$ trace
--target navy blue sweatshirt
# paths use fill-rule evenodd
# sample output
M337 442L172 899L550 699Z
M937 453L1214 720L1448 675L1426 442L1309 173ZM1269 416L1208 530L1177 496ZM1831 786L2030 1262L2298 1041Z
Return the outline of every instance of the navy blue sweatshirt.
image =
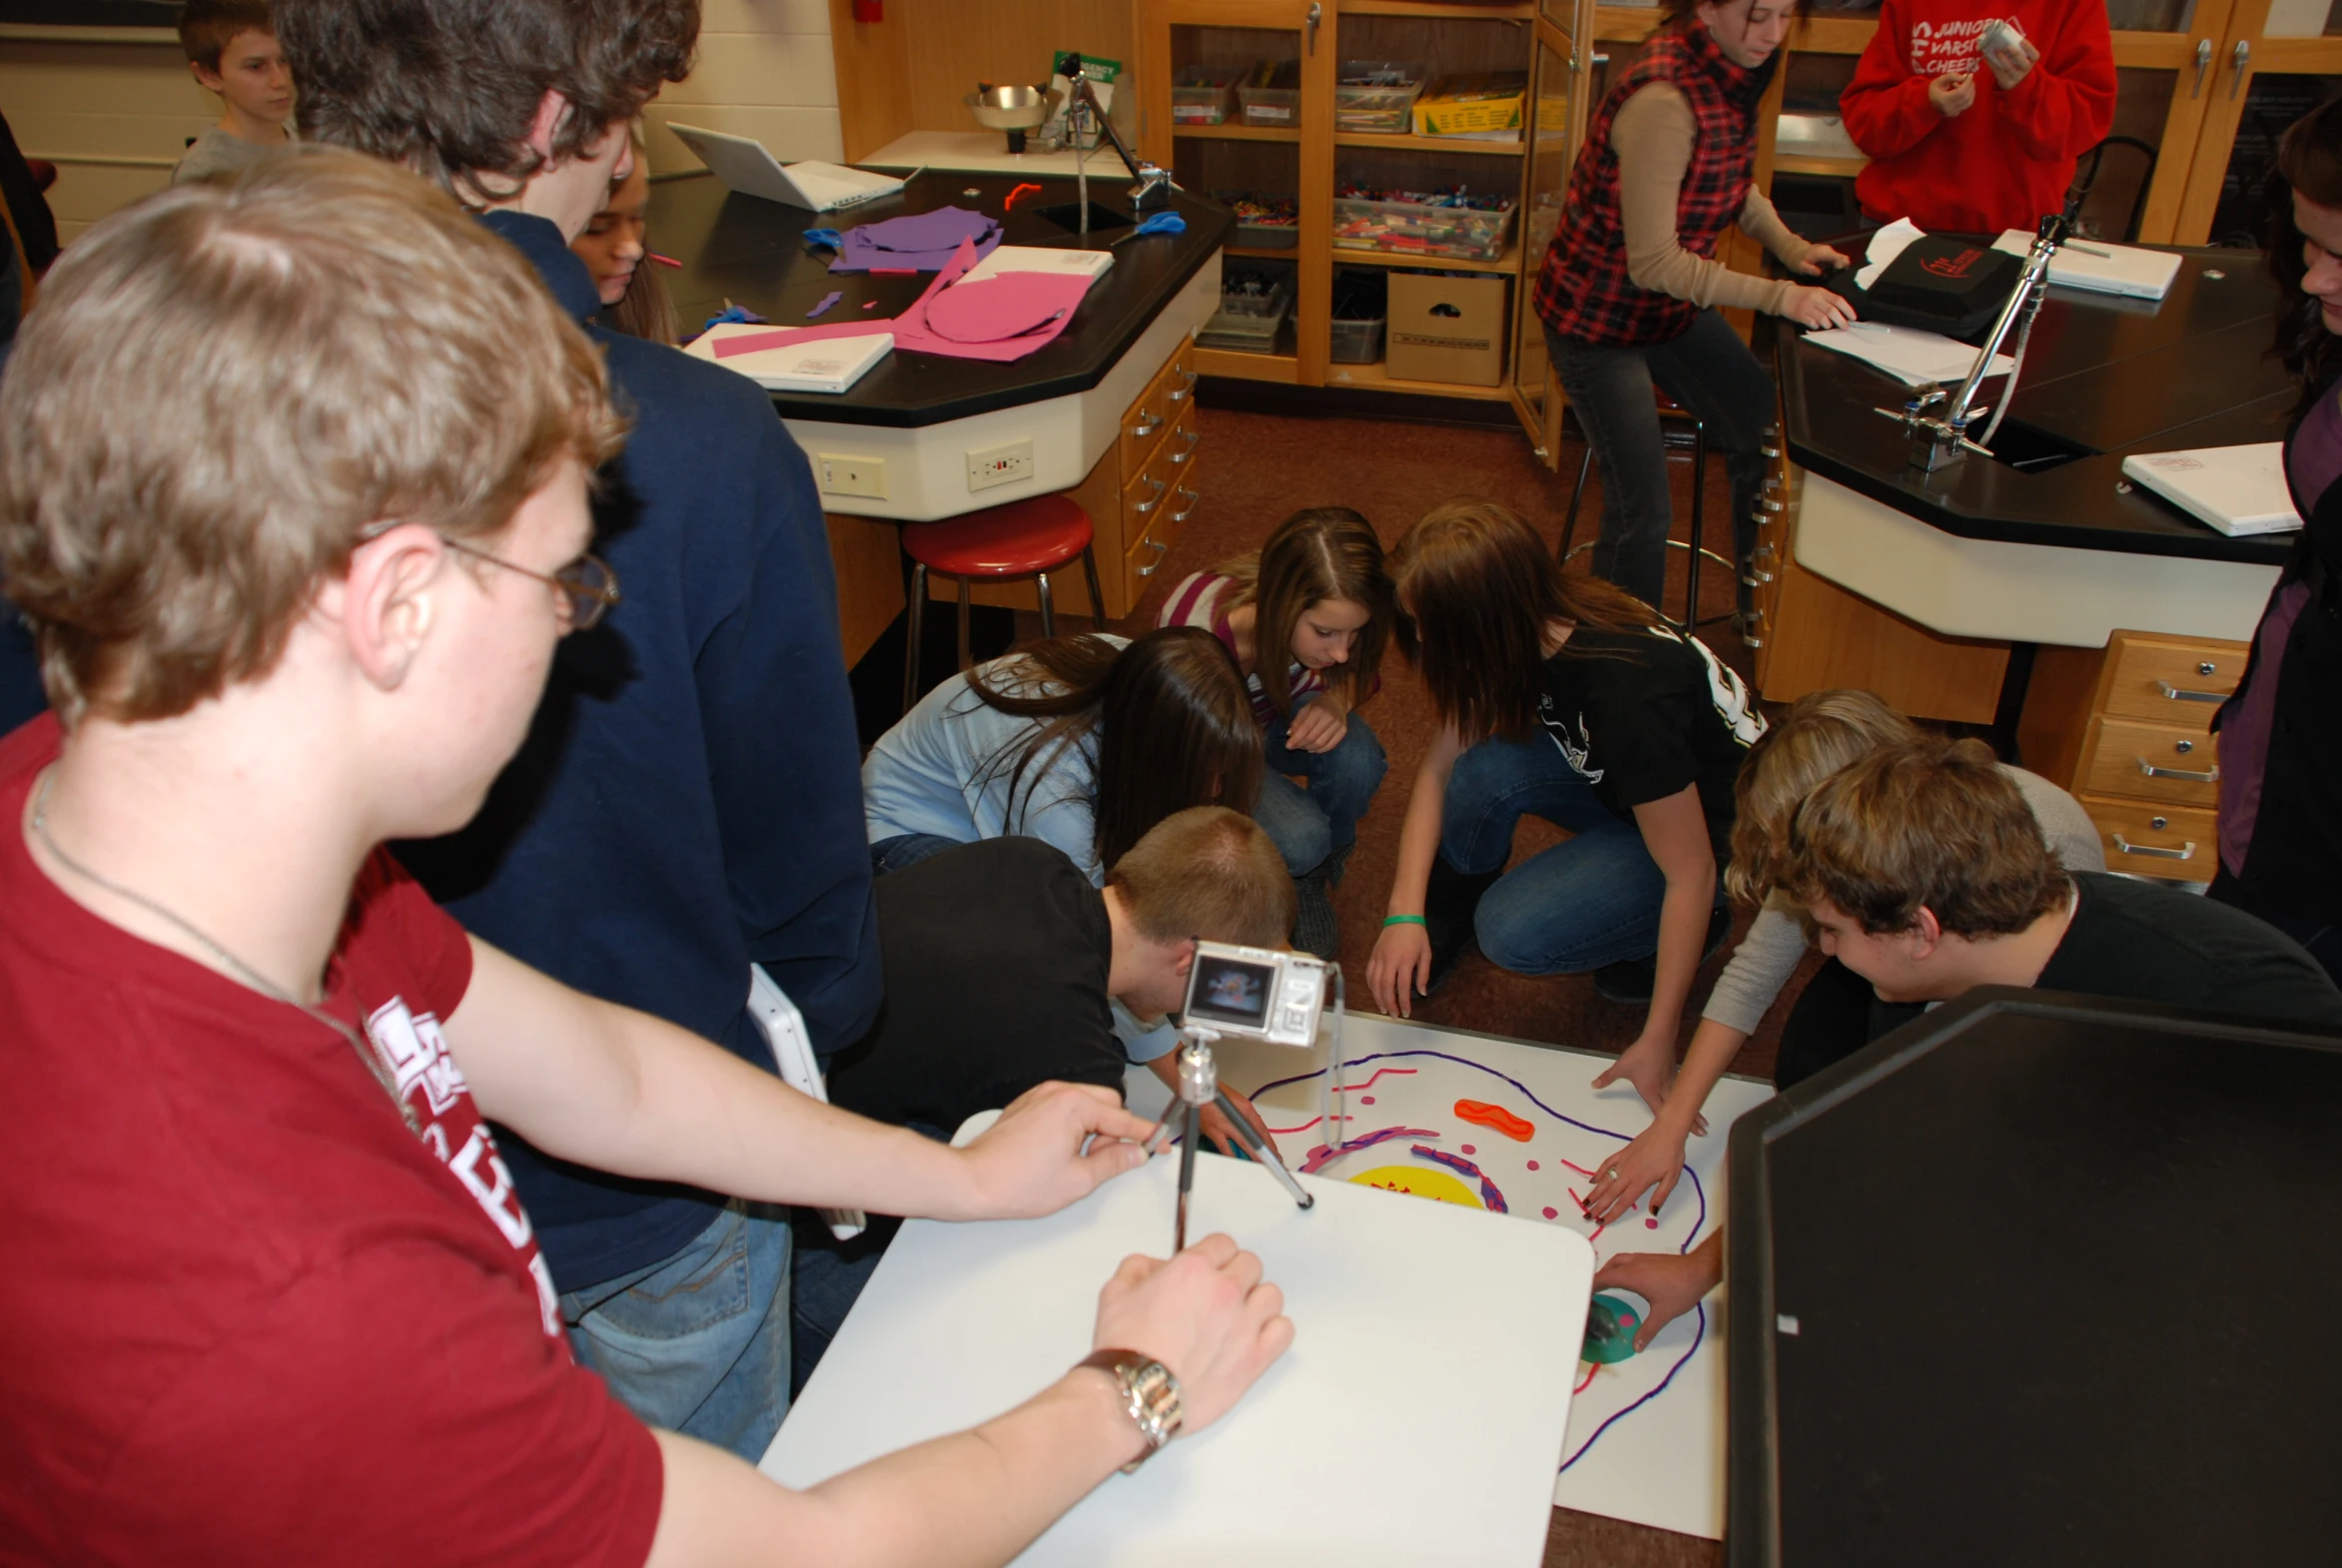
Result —
M563 640L529 737L470 827L446 839L399 846L400 858L448 910L481 939L580 990L669 1019L770 1071L771 1057L745 1009L751 962L763 964L804 1013L817 1050L830 1053L864 1035L878 1012L880 967L852 706L846 681L825 525L808 464L761 391L745 377L591 324L632 430L596 501L596 549L618 573L623 600L598 627ZM506 1131L498 1136L557 1285L567 1292L665 1259L713 1220L720 1197L608 1176L549 1159ZM558 302L582 323L600 307L589 273L545 219L495 212L483 220L535 264Z

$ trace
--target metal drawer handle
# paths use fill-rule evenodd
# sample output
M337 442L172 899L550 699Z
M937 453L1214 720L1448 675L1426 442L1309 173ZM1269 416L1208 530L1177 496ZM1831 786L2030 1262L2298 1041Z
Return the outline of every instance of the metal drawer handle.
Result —
M1132 433L1135 438L1145 438L1150 436L1163 426L1163 417L1142 408L1139 415L1139 423L1134 426Z
M1761 521L1764 514L1770 513L1777 514L1786 511L1786 502L1759 497L1758 506L1758 512L1751 514Z
M1199 379L1198 373L1184 368L1179 368L1181 374L1184 378L1184 385L1176 389L1166 389L1169 401L1174 404L1185 399L1189 394Z
M1761 445L1760 449L1763 456L1777 460L1782 454L1781 448L1776 445Z
M1776 574L1761 563L1775 555L1774 547L1770 544L1759 544L1749 557L1749 570L1741 579L1751 587L1776 581Z
M1767 474L1762 482L1762 488L1766 491L1778 491L1784 487L1782 478L1776 474Z
M1168 552L1168 545L1165 541L1149 538L1141 541L1153 548L1158 553L1154 563L1136 568L1137 575L1143 578L1150 576L1159 568Z
M1174 523L1183 523L1199 502L1199 491L1182 486L1177 489L1178 494L1187 497L1188 503L1184 509L1170 515L1169 520Z
M2180 849L2131 844L2117 831L2110 835L2111 841L2118 852L2127 855L2183 861L2191 859L2197 847L2193 841L2187 841Z
M1180 464L1189 460L1199 443L1200 431L1190 428L1184 432L1187 438L1187 444L1183 449L1171 455L1170 461L1174 464Z
M2217 766L2207 771L2195 771L2166 768L2151 764L2143 756L2135 759L2140 773L2151 778L2164 778L2205 784L2216 783L2220 775Z
M2156 679L2154 683L2163 697L2169 700L2214 703L2221 703L2227 701L2228 693L2210 692L2179 688L2164 680Z
M1153 498L1145 502L1135 502L1132 508L1135 513L1144 514L1153 510L1161 501L1168 486L1166 481L1145 474L1142 481L1154 485L1155 494Z
M1761 607L1749 611L1742 617L1741 632L1744 645L1753 648L1763 647L1763 639L1758 633L1766 622L1765 612Z

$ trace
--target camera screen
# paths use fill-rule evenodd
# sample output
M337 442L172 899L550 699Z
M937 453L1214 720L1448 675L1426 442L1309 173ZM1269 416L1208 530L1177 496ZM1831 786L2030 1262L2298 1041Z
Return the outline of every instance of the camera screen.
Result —
M1197 958L1189 988L1186 1013L1191 1018L1260 1030L1265 1029L1276 972L1272 965L1204 955Z

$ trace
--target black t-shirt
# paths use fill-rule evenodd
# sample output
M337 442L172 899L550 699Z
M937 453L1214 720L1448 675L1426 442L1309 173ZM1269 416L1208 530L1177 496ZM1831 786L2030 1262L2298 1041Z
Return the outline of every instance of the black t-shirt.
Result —
M1056 1079L1121 1089L1126 1058L1112 1030L1108 986L1113 941L1104 897L1060 850L1035 838L1005 837L955 847L876 880L875 891L885 994L878 1020L866 1038L837 1055L828 1076L832 1102L885 1123L919 1123L949 1136L970 1114L1004 1106L1038 1083Z
M1610 812L1627 819L1637 806L1673 796L1696 784L1719 865L1727 861L1735 813L1734 782L1749 747L1766 729L1745 684L1702 643L1664 628L1615 631L1580 625L1562 650L1547 659L1539 722Z
M2247 913L2198 895L2110 874L2075 872L2076 906L2063 938L2035 982L2035 987L2252 1017L2275 1023L2342 1031L2342 995L2321 966L2289 938Z

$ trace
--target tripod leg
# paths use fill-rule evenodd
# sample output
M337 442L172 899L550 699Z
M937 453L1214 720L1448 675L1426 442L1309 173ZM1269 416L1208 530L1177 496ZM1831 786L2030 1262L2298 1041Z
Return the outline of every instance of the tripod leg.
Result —
M1177 1190L1173 1256L1183 1250L1186 1243L1188 1207L1193 1178L1196 1146L1199 1136L1199 1108L1192 1104L1182 1104L1183 1124Z

